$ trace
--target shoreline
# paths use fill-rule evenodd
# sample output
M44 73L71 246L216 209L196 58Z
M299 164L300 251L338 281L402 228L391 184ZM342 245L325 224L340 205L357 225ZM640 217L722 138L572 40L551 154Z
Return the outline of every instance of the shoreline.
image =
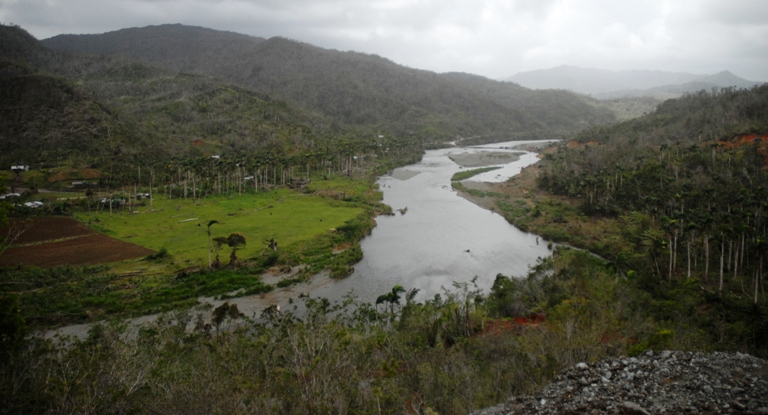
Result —
M173 313L177 311L188 311L194 313L196 309L200 311L205 308L213 309L227 302L232 305L237 305L239 311L249 318L257 319L265 309L275 306L287 311L289 306L303 304L296 300L302 295L311 295L316 290L334 282L328 269L312 276L307 281L285 287L276 288L270 292L239 297L217 300L213 297L198 297L198 304L185 309L177 309L134 317L117 316L87 323L67 325L53 329L43 329L29 333L30 337L39 336L45 339L50 339L58 337L72 337L83 340L87 337L90 330L95 324L108 324L115 319L126 323L133 327L138 327L155 321L161 316ZM267 284L276 285L280 280L294 277L298 271L296 266L289 273L279 273L267 272L262 275L262 281ZM210 311L207 311L206 322L211 323ZM195 322L189 322L187 329L193 328Z

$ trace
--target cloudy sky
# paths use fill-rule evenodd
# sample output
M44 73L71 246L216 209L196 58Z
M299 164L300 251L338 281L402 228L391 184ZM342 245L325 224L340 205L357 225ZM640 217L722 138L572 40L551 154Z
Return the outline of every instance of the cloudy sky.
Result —
M496 78L508 77L518 72L567 65L617 70L652 69L707 74L727 70L751 80L768 82L768 0L0 0L0 23L19 25L41 40L59 34L101 33L122 28L171 23L179 23L266 37L283 36L328 48L377 54L407 66L439 72L460 71Z

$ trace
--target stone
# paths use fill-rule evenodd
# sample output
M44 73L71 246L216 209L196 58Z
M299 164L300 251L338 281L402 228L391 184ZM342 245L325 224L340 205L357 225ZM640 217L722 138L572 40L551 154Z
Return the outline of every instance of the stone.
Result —
M650 415L650 413L638 404L630 401L625 401L622 405L622 413L628 415Z
M518 396L503 405L478 411L473 415L506 415L512 413L519 415L552 415L566 413L603 414L634 414L722 413L726 414L751 413L768 414L766 403L768 392L768 362L745 354L719 353L708 354L674 351L663 351L631 358L625 357L606 360L592 364L582 362L560 373L555 381L545 387L534 396Z

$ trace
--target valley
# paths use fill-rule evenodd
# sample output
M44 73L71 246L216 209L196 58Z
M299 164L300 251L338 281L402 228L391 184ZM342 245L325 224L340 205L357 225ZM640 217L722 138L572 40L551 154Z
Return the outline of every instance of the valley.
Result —
M768 301L764 295L768 233L768 85L695 89L663 101L634 97L602 101L565 90L538 90L464 73L437 73L409 68L375 55L324 49L280 37L266 39L184 25L148 26L95 35L63 35L39 41L18 26L0 25L0 187L5 198L0 203L0 388L7 413L377 413L463 414L542 390L565 369L612 359L634 359L666 350L665 357L721 352L768 356ZM765 370L755 367L753 384L765 382ZM741 405L755 412L759 403L752 398Z

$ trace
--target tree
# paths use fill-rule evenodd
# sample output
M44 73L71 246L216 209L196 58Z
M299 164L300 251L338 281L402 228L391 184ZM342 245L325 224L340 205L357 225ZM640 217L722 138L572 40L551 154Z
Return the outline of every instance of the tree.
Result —
M232 248L229 265L233 268L237 268L238 262L236 252L239 246L246 246L246 237L239 233L231 233L226 239L227 244Z
M390 314L394 317L394 304L399 304L400 298L400 293L407 292L403 287L399 285L395 285L389 293L379 296L376 301L376 305L384 302L388 302L390 306Z
M220 326L226 319L235 320L244 317L244 314L240 312L236 304L229 304L227 301L220 306L214 309L212 313L212 321L216 327L217 335L219 332Z
M221 236L213 238L213 247L215 258L210 268L216 269L220 269L221 265L219 257L219 252L222 247L227 244L227 238L223 237L224 236Z
M25 321L21 314L18 295L7 293L0 295L0 362L6 357L5 353L17 348L23 341L27 331Z
M211 229L210 231L211 226L218 223L218 221L214 220L210 220L207 226L208 244L208 265L210 269L212 265L211 260L212 245L211 234Z

